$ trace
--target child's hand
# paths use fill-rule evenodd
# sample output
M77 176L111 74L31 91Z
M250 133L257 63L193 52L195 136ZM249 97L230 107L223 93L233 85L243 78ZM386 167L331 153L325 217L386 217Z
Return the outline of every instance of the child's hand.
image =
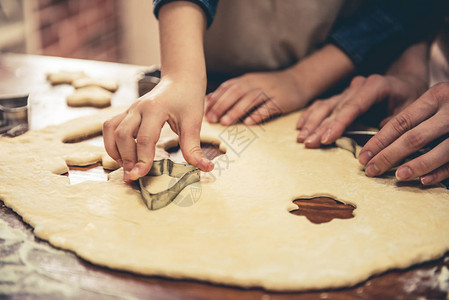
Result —
M390 114L395 115L407 105L419 97L425 91L426 83L410 77L372 75L366 78L361 76L354 77L350 85L342 94L334 96L328 99L315 101L301 116L297 123L297 127L300 131L297 138L298 142L304 142L307 147L313 148L318 147L322 144L327 145L336 141L344 132L349 125L358 117L367 111L375 104L382 101L387 100Z
M227 81L221 84L218 89L207 96L206 118L209 122L214 123L219 122L223 125L230 125L241 120L247 125L257 124L270 117L292 111L304 107L309 99L305 97L304 92L291 73L287 69L286 71L258 73L250 73Z
M200 147L200 131L203 112L204 91L197 84L183 80L173 80L164 78L152 91L138 99L127 111L105 122L103 128L104 143L107 153L124 168L124 180L128 182L146 175L149 171L152 165L155 153L155 146L159 138L163 125L168 122L172 130L179 135L180 147L186 161L206 172L213 170L213 164L203 154Z
M422 183L428 185L437 183L449 177L449 141L448 137L449 127L449 81L433 86L417 100L389 121L374 137L369 140L360 152L359 161L366 166L366 175L371 176L379 176L401 160L432 142L435 144L430 151L402 165L397 169L396 176L399 180L410 180L420 177Z

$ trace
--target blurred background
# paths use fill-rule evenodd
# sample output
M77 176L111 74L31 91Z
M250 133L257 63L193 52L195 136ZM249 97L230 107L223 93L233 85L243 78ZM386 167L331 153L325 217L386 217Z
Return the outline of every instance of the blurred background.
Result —
M0 52L26 53L126 63L141 65L160 65L160 59L158 33L158 25L152 11L152 0L0 0ZM449 18L432 47L430 64L431 68L431 82L438 82L449 78Z
M49 55L144 65L160 64L160 60L157 22L152 12L152 0L0 0L0 52L9 52Z

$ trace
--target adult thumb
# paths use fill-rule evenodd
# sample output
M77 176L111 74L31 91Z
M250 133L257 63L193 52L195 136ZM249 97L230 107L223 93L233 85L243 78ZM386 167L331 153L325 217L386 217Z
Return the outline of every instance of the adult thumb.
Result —
M204 154L201 149L200 142L200 135L199 130L194 129L189 126L186 128L182 128L179 137L179 142L181 150L185 160L189 163L197 167L205 172L209 172L213 170L214 165Z

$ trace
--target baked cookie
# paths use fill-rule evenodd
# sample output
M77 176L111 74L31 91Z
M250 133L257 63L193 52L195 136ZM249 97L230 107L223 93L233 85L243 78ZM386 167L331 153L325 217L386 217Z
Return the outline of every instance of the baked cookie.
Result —
M115 92L118 88L119 86L117 81L112 79L94 78L86 77L82 77L77 79L72 82L72 85L77 89L90 86L97 86L107 90L111 92Z
M82 78L88 77L87 74L81 71L60 71L58 72L52 73L48 73L46 78L52 85L65 84L72 84L73 81L77 79Z
M100 87L96 86L89 86L77 89L76 89L74 93L66 98L68 106L76 107L85 106L92 106L101 108L102 107L106 107L111 105L111 100L113 93L110 92Z

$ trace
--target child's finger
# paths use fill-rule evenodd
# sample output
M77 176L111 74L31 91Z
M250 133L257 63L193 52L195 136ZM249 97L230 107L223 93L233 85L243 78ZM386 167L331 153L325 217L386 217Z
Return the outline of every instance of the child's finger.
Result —
M146 175L150 171L154 158L155 152L155 148L156 144L159 139L162 128L166 120L163 118L151 115L143 117L136 139L137 153L137 162L133 168L129 173L129 180L136 180L141 177Z
M184 157L187 162L199 168L205 172L209 172L213 170L214 164L210 160L206 158L201 149L200 142L200 129L194 126L190 123L185 126L181 124L179 136L179 141L181 150Z
M105 148L109 156L118 162L121 167L122 165L122 161L117 147L115 138L114 133L116 129L120 123L126 116L126 112L124 112L104 122L103 127L103 137Z
M124 180L129 182L128 173L134 166L136 162L136 144L135 139L141 120L140 114L132 114L128 113L126 117L122 121L116 129L114 134L118 150L120 154L121 159L123 163L124 173Z

